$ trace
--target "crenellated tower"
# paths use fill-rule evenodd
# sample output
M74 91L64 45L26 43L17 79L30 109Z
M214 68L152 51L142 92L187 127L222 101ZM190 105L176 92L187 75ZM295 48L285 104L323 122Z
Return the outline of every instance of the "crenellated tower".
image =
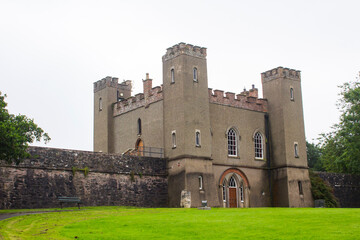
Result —
M219 205L216 196L210 194L210 189L214 188L212 192L216 192L214 177L212 169L211 154L212 150L211 145L210 119L208 85L207 75L206 48L191 45L183 43L180 43L168 49L166 53L163 57L163 91L164 101L163 105L164 119L164 144L165 156L169 158L169 198L170 206L179 206L181 191L191 192L191 206L201 206L201 200L208 200L209 204L213 206Z
M312 206L312 201L307 162L306 145L304 127L303 109L301 87L301 78L300 71L279 67L263 73L262 72L263 95L268 101L268 109L270 129L270 135L271 153L270 158L272 173L273 201L273 206L284 207L297 207Z
M105 78L94 83L94 149L95 152L101 152L110 153L115 152L112 145L113 131L113 112L112 105L116 102L121 99L125 99L131 96L131 81L129 80L123 82L119 84L118 82L118 78L108 77Z

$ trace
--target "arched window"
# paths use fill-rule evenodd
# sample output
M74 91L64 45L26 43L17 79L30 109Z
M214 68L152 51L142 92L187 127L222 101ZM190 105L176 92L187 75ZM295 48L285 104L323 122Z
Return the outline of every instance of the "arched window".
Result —
M176 148L176 131L172 131L171 135L172 137L172 148Z
M290 100L293 101L294 101L294 91L292 87L290 89Z
M297 159L299 156L298 147L298 143L295 142L294 145L294 155Z
M195 143L198 148L200 145L200 130L196 130L195 135Z
M233 176L232 176L229 181L229 187L231 187L236 188L236 182Z
M171 69L171 83L175 83L174 69Z
M261 133L260 132L256 132L254 136L255 153L255 158L259 159L263 159L263 138Z
M228 155L231 156L237 156L237 138L235 130L232 127L228 132L227 136L228 144Z
M142 133L142 129L141 120L139 117L138 121L137 126L138 124L138 135L141 135Z
M198 74L197 69L198 68L194 67L193 72L193 79L196 83L198 80Z
M99 111L102 111L103 107L102 99L100 96L99 101Z

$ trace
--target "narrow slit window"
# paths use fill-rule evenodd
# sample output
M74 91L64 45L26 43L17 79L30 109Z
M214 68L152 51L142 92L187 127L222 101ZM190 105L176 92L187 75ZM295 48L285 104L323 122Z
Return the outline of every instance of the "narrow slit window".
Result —
M198 177L199 181L199 189L202 190L203 188L203 177L201 176Z
M172 148L176 148L176 133L174 130L171 135L172 135Z
M142 133L142 127L141 120L139 117L138 122L138 135L141 135Z
M102 111L103 107L102 98L99 98L99 111Z
M171 69L171 83L175 83L175 80L174 69Z
M200 145L200 131L198 130L196 130L195 135L195 143L198 148Z
M302 195L303 195L303 191L302 182L300 181L298 181L299 194Z
M193 70L193 79L196 83L198 80L198 72L196 66Z
M290 100L293 101L294 101L294 89L292 88L290 88Z
M226 202L226 182L224 181L222 185L223 200L223 202Z
M243 202L244 202L244 192L243 185L241 185L240 190L240 201Z
M299 156L298 147L298 143L294 143L294 155L297 159Z

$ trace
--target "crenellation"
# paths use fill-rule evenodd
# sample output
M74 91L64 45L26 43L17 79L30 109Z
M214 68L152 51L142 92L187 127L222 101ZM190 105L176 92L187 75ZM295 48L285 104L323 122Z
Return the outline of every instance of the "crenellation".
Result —
M201 47L192 45L193 44L187 44L182 42L178 44L177 44L172 47L168 48L165 55L163 57L163 61L165 61L176 57L183 54L195 57L202 58L206 59L206 48Z
M300 81L301 77L301 71L293 69L286 68L280 67L278 67L271 70L261 73L262 82L270 81L279 78L286 78Z
M235 99L235 93L230 92L226 92L225 94L227 99L230 101L234 101Z
M118 78L113 78L110 76L108 76L104 78L100 80L99 80L96 82L94 82L94 93L99 91L105 88L106 87L112 87L117 88L118 86Z

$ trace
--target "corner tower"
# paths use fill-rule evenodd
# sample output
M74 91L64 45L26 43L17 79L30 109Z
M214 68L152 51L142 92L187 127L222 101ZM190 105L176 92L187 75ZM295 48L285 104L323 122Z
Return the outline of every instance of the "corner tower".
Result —
M118 82L118 78L113 78L109 76L94 83L94 147L93 151L98 152L113 153L114 151L112 143L113 133L113 113L112 104L116 102L120 99L125 99L131 96L131 81L125 81L120 84Z
M217 194L210 194L216 191L211 158L211 143L210 120L206 57L207 53L205 48L183 43L180 43L168 49L166 53L163 57L163 87L164 101L163 105L164 115L164 145L165 155L169 160L169 202L170 206L175 207L179 206L181 193L184 190L191 193L191 206L195 207L200 206L202 200L207 200L210 206L218 206Z
M306 149L301 86L301 78L300 71L279 67L272 70L262 73L263 96L268 100L268 108L270 128L271 162L273 195L273 205L277 207L309 207L313 205L308 171Z

